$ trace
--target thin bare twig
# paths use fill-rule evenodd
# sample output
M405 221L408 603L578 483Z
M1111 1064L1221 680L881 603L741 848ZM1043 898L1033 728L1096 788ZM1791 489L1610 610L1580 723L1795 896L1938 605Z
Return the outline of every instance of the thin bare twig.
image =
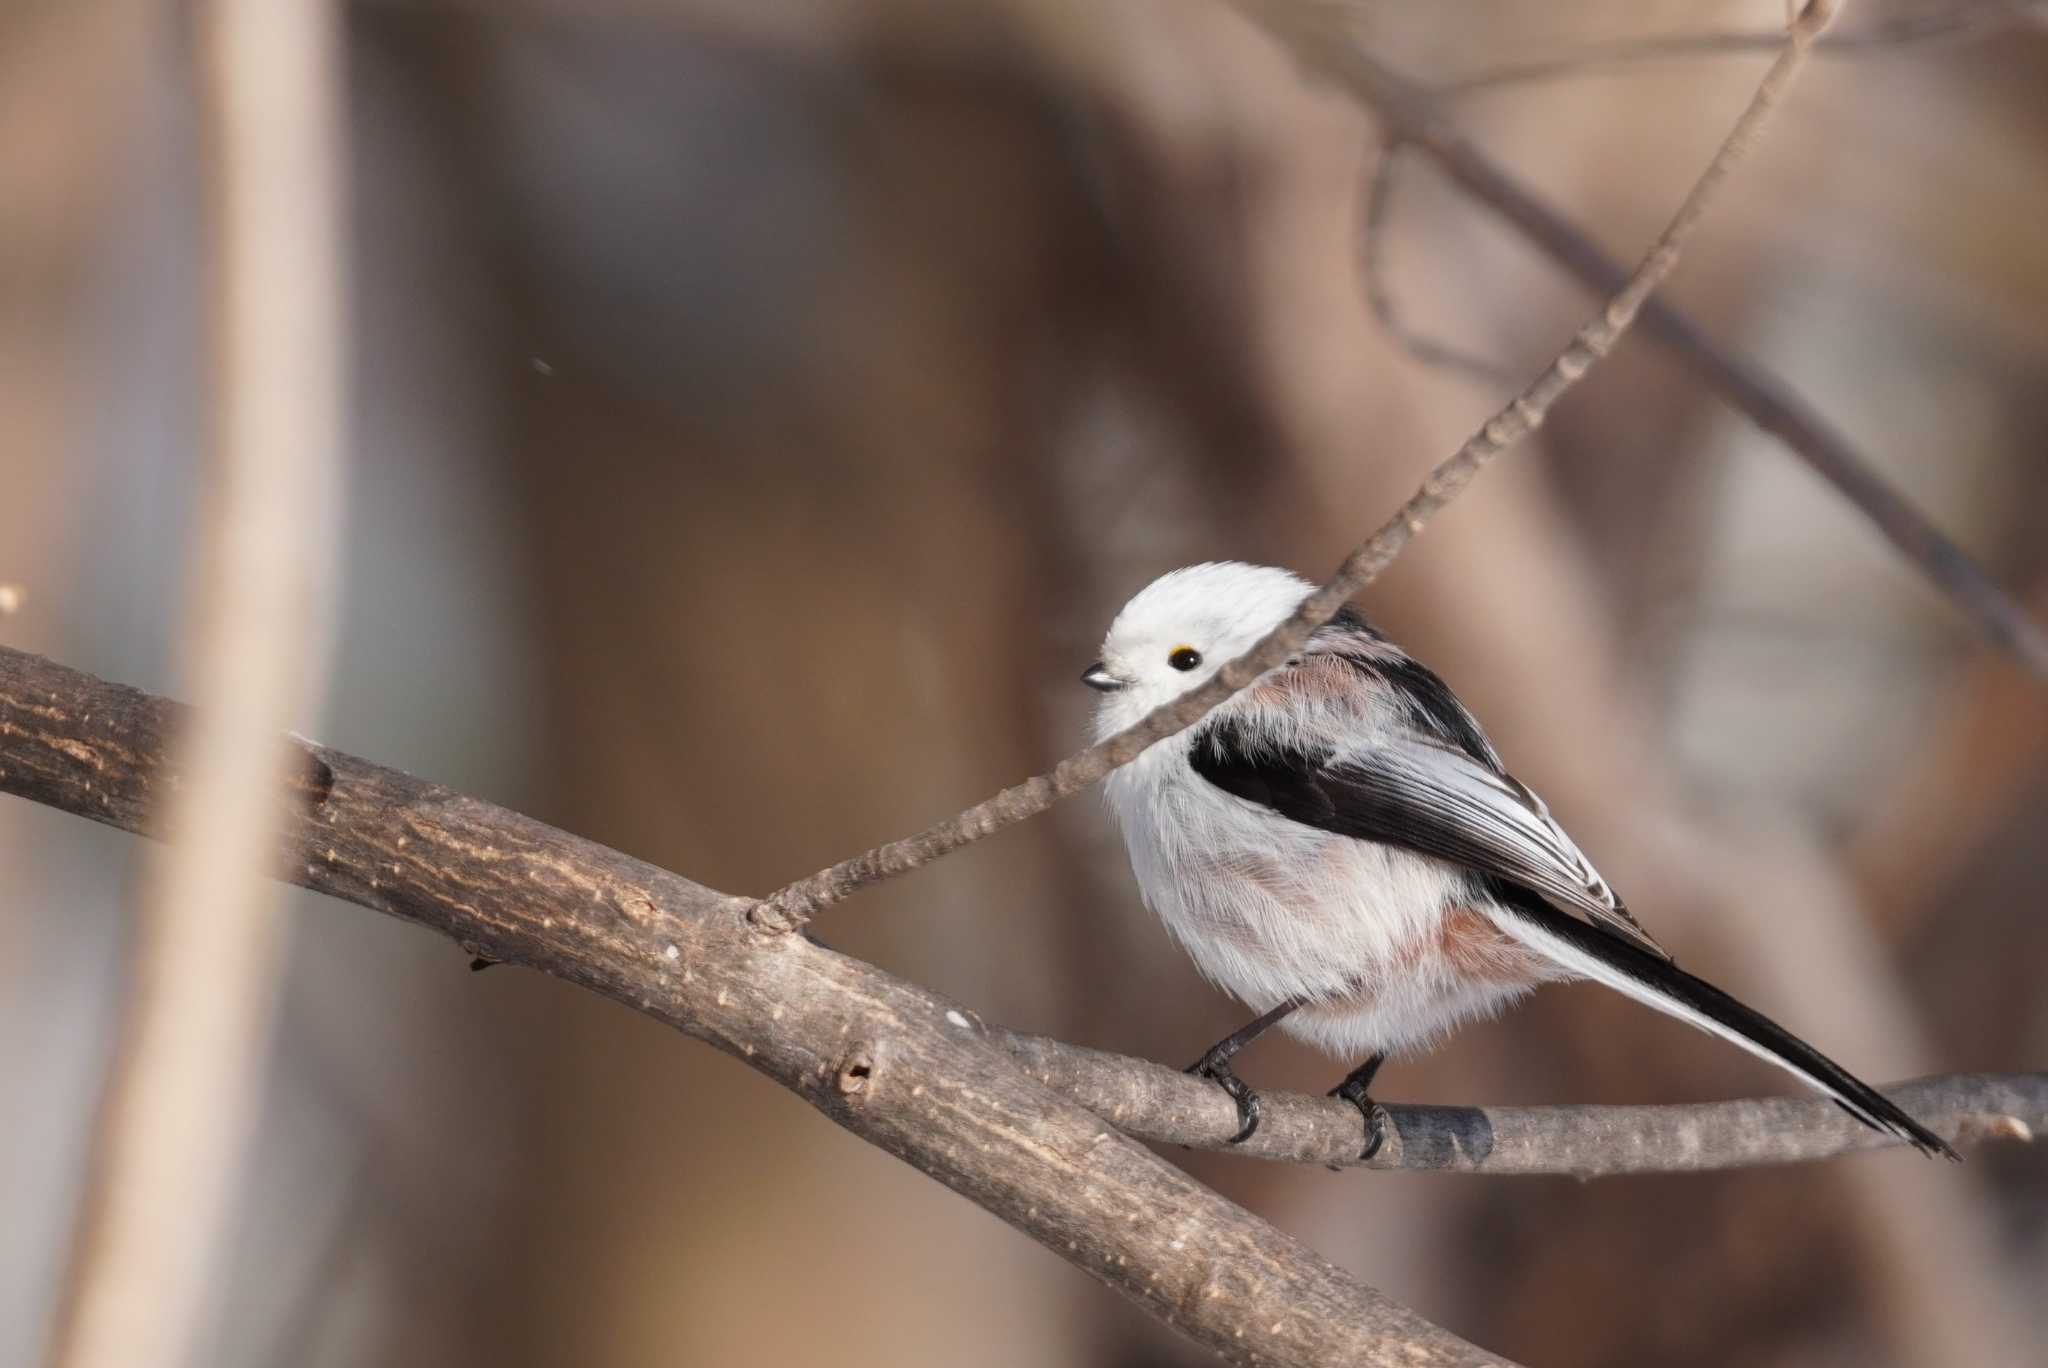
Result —
M1488 385L1512 384L1512 374L1501 363L1420 332L1409 324L1394 295L1386 267L1387 239L1394 198L1395 175L1406 143L1397 135L1383 139L1364 184L1358 241L1360 280L1366 303L1381 331L1418 363ZM1781 32L1683 34L1589 45L1562 57L1509 65L1469 74L1434 88L1434 93L1448 101L1518 84L1576 77L1598 68L1657 61L1774 51L1784 41ZM1815 57L1852 57L1941 41L1982 37L2017 24L2042 7L2042 0L1974 0L1949 11L1899 17L1853 31L1833 27L1815 48Z
M2011 654L2037 678L2048 679L2048 632L1968 555L1891 486L1840 432L1775 375L1718 347L1691 319L1660 299L1649 299L1642 308L1642 329L1758 427L1776 437L1851 504L1989 639ZM1443 113L1440 102L1327 24L1311 26L1302 16L1302 0L1242 0L1241 6L1293 41L1303 62L1344 87L1374 111L1387 138L1421 149L1465 192L1497 213L1590 290L1609 295L1628 278L1624 267L1478 149Z
M327 574L340 439L340 298L336 244L338 101L331 16L320 0L222 0L201 10L216 245L214 452L196 546L187 638L190 669L203 705L178 743L183 784L163 791L155 816L176 839L156 863L142 893L123 1030L102 1103L92 1168L49 1362L71 1368L183 1363L191 1352L213 1255L230 1209L246 1131L253 1125L284 939L265 865L283 823L284 729L308 721L325 655Z
M1674 269L1684 243L1729 175L1749 154L1837 7L1836 0L1810 0L1791 25L1786 44L1741 115L1637 270L1623 281L1600 314L1584 326L1544 372L1429 474L1418 491L1280 626L1249 651L1224 665L1215 677L1126 730L1061 761L1050 773L1030 779L917 834L868 851L791 884L755 906L754 921L765 930L785 932L805 924L821 909L870 884L912 870L1036 814L1100 779L1157 741L1196 723L1207 712L1287 659L1350 598L1374 580L1438 511L1454 499L1491 460L1541 424L1553 404L1611 350L1654 290ZM1296 0L1234 0L1296 51L1354 50L1340 10Z

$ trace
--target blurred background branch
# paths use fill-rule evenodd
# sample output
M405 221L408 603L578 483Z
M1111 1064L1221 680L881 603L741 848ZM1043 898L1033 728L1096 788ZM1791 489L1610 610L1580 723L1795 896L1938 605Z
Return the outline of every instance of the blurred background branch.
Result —
M1451 98L1514 85L1582 77L1600 68L1636 63L1775 51L1784 39L1779 31L1683 33L1650 39L1588 44L1569 55L1553 59L1498 66L1460 76L1437 87L1435 93ZM1877 49L1980 38L2018 24L2038 20L2045 10L2041 0L1958 0L1946 9L1894 16L1864 25L1833 28L1820 43L1819 56L1852 57Z
M284 730L310 724L322 689L341 445L340 88L333 16L323 0L216 0L197 11L212 226L213 447L189 571L192 586L182 650L199 706L180 740L175 783L151 785L153 828L172 839L142 881L123 1017L92 1143L91 1178L73 1239L68 1285L48 1358L58 1368L108 1368L203 1361L196 1348L259 1109L285 935L267 865L283 822ZM120 764L80 739L96 771Z
M1436 340L1409 326L1390 283L1385 250L1394 203L1395 171L1400 164L1405 143L1396 137L1375 148L1372 167L1365 177L1359 232L1359 274L1362 293L1376 323L1402 350L1419 363L1461 375L1478 383L1498 388L1512 381L1506 367L1446 342Z
M1889 542L1983 630L2041 679L2048 679L2048 633L1957 545L1884 479L1871 463L1778 377L1717 347L1697 325L1667 304L1651 299L1645 309L1645 329L1761 428L1774 435L1863 514ZM1445 115L1428 92L1349 40L1346 25L1328 20L1336 11L1288 0L1246 0L1249 12L1266 20L1310 69L1325 73L1370 106L1386 133L1382 162L1412 143L1473 197L1510 222L1589 289L1611 295L1627 277L1626 268L1482 153ZM1422 360L1474 373L1473 360L1424 338L1398 325L1390 331ZM1364 230L1370 233L1385 222L1390 168L1383 163L1371 180ZM1368 273L1365 293L1383 322L1389 315L1387 290ZM1369 244L1361 256L1370 273L1377 254ZM2013 17L2004 5L1998 5L2001 23Z

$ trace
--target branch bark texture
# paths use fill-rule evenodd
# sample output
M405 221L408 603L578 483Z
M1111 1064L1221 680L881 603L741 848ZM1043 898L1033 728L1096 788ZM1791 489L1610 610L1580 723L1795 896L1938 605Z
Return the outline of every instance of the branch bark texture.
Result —
M334 750L301 748L291 824L279 856L291 882L440 931L472 954L530 967L591 989L737 1056L801 1096L837 1123L952 1187L1199 1341L1240 1362L1474 1364L1501 1361L1429 1324L1117 1134L1220 1151L1237 1125L1234 1106L1210 1085L1158 1065L986 1026L970 1011L804 938L761 932L745 917L749 904L520 815ZM1470 1108L1392 1106L1393 1135L1368 1167L1506 1174L1603 1174L1687 1171L1817 1159L1888 1143L1819 1100L1760 1099L1689 1106ZM156 794L176 783L165 746L182 710L173 703L0 647L0 790L146 835ZM2048 1129L2048 1074L1956 1076L1904 1085L1893 1094L1952 1143L2033 1139ZM1358 1114L1344 1102L1268 1091L1261 1130L1236 1152L1264 1159L1358 1164Z
M1418 1317L1124 1137L1096 1116L1016 1068L1001 1039L960 1006L799 936L770 934L750 924L746 902L476 799L323 747L303 747L281 858L292 882L432 928L471 952L583 985L734 1055L804 1098L836 1122L973 1200L1235 1363L1473 1365L1504 1362ZM177 783L165 745L183 710L163 700L0 647L0 789L129 831L146 831L159 794Z
M1361 1160L1358 1112L1350 1104L1326 1097L1263 1090L1261 1128L1241 1146L1229 1141L1240 1125L1234 1102L1206 1081L1160 1065L1038 1037L1004 1032L1000 1039L1028 1073L1139 1139L1276 1160L1374 1169L1590 1177L1637 1173L1691 1172L1812 1161L1864 1150L1899 1147L1899 1142L1862 1125L1823 1098L1778 1097L1680 1105L1476 1107L1387 1105L1393 1123L1385 1145L1371 1160ZM1885 1091L1919 1119L1958 1146L1994 1140L2032 1141L2048 1131L2048 1073L1953 1075L1901 1084Z

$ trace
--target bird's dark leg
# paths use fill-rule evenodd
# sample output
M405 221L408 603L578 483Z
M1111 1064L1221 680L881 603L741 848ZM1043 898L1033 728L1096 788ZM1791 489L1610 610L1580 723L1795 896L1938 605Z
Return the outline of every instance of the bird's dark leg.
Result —
M1232 1099L1238 1110L1240 1129L1231 1139L1232 1144L1242 1143L1254 1134L1260 1124L1261 1108L1258 1095L1231 1070L1230 1061L1235 1054L1303 1004L1301 999L1289 999L1214 1045L1184 1071L1216 1082Z
M1385 1108L1369 1096L1370 1085L1387 1056L1383 1053L1376 1053L1345 1077L1328 1095L1348 1101L1361 1112L1365 1129L1365 1143L1360 1159L1371 1159L1383 1146L1389 1121Z

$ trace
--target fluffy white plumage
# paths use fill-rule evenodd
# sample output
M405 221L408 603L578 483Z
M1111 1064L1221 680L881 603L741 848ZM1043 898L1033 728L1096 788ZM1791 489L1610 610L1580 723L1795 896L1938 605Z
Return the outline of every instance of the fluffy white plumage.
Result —
M1441 680L1354 616L1324 626L1295 658L1111 775L1105 787L1143 897L1207 976L1294 1035L1352 1061L1374 1056L1346 1094L1366 1111L1371 1153L1383 1124L1362 1094L1378 1056L1424 1049L1463 1021L1492 1013L1543 981L1587 977L1718 1036L1790 1072L1867 1123L1934 1153L1953 1153L1892 1103L1783 1028L1672 964L1530 790L1509 776L1476 722ZM1213 562L1168 573L1141 591L1119 612L1085 681L1104 692L1094 723L1097 739L1109 737L1207 679L1281 623L1315 587L1283 569ZM1256 1097L1229 1073L1228 1057L1256 1028L1214 1049L1202 1068L1237 1097L1247 1136L1257 1124Z
M1198 732L1190 729L1161 742L1110 776L1105 787L1143 898L1209 979L1261 1012L1297 996L1311 1001L1281 1022L1281 1029L1348 1059L1426 1048L1463 1020L1493 1012L1546 977L1564 977L1530 956L1504 956L1497 979L1478 979L1441 953L1444 914L1467 890L1465 871L1444 861L1294 823L1217 787L1196 773L1188 760ZM1104 695L1094 720L1097 739L1113 735L1207 678L1285 619L1315 586L1282 569L1212 562L1168 573L1135 596L1117 616L1105 639L1102 663L1124 686ZM1262 683L1227 700L1212 716L1241 720L1282 745L1325 745L1341 751L1363 751L1406 735L1407 723L1393 695L1333 683L1325 690L1278 695ZM1203 661L1191 671L1175 670L1168 657L1183 646L1196 648ZM1346 639L1355 648L1387 649L1380 643Z

